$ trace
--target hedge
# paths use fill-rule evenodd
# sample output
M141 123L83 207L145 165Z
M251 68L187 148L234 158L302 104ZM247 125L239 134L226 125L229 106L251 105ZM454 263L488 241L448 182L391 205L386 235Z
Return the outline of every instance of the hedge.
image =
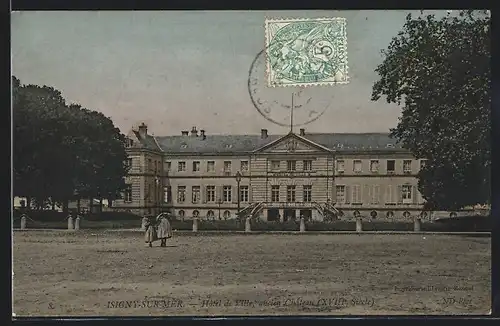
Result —
M82 219L89 221L106 221L110 222L115 221L135 221L140 220L142 216L127 212L104 212L100 213L90 213L82 215ZM31 219L35 221L42 222L53 222L66 221L69 214L63 212L48 210L31 210L25 214ZM14 218L15 220L19 219L22 214L21 210L14 210Z

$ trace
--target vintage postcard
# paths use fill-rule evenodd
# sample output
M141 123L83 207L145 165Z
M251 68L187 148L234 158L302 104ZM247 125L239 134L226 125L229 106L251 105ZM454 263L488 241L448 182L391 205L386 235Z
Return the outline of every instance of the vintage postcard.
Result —
M413 315L488 314L491 310L491 129L490 14L483 10L456 11L299 11L164 11L12 12L12 95L13 141L12 260L13 317L108 316L212 316Z

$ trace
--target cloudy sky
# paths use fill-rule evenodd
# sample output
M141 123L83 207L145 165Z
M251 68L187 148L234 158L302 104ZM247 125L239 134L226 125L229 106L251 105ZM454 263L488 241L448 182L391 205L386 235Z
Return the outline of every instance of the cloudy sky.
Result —
M67 101L78 103L85 107L103 112L125 133L138 122L146 122L154 135L174 135L194 126L213 134L228 134L259 133L261 128L267 128L270 133L282 133L288 130L264 119L256 110L250 100L247 88L249 68L257 53L263 49L265 43L264 18L297 18L342 17L347 18L349 76L349 85L324 87L322 91L335 93L335 101L318 120L305 126L308 131L323 132L385 132L396 125L400 110L397 106L388 104L383 100L376 102L370 101L372 85L378 77L374 70L382 61L381 49L385 49L394 35L402 28L407 11L326 11L160 12L133 11L125 12L17 12L12 14L12 72L25 84L50 85L60 90Z

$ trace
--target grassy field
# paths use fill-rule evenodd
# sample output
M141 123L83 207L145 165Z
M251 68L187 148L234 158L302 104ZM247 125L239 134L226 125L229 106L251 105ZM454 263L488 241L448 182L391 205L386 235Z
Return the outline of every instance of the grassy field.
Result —
M14 231L13 256L14 285L13 310L17 316L49 315L94 316L242 315L257 314L301 315L306 314L486 314L490 308L490 238L438 235L269 235L229 235L219 236L198 234L177 236L170 240L166 248L158 247L148 248L144 242L142 233L114 231L88 230L78 232L58 231Z

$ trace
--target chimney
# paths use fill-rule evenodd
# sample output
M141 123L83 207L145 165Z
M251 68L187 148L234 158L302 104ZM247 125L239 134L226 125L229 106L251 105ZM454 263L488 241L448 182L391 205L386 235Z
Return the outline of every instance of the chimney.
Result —
M268 133L267 129L261 129L261 138L264 139L268 137Z
M188 136L189 134L189 132L187 131L183 131L181 132L182 136Z
M139 129L138 127L140 137L144 139L145 137L146 139L147 133L147 125L143 122L139 127Z
M205 130L201 129L200 131L200 135L204 141L206 139Z
M302 128L300 130L300 136L305 136L305 130L306 129Z
M198 136L197 129L195 126L193 126L191 132L191 136Z

